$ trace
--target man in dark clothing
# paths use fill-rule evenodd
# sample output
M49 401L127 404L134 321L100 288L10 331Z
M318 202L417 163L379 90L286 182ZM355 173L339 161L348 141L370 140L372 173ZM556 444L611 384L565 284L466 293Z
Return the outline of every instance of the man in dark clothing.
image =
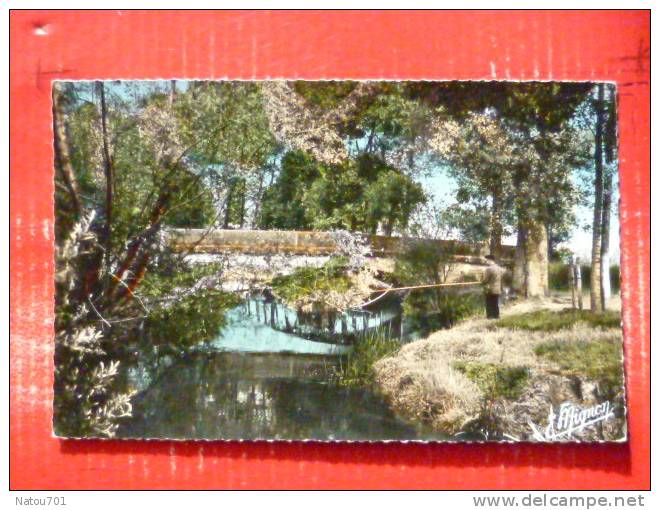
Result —
M502 282L505 271L505 269L498 265L492 255L486 255L488 266L485 271L483 281L485 296L486 314L488 319L499 319L499 298L502 293Z

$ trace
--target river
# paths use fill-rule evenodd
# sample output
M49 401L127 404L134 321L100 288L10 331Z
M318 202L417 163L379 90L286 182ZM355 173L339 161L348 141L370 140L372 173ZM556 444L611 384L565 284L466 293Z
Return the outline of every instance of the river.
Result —
M159 361L159 369L143 364L131 367L129 377L139 392L133 399L133 417L119 427L118 436L126 438L221 439L395 440L412 439L447 439L397 417L378 394L368 387L348 388L331 383L330 376L351 346L313 340L300 336L301 328L294 329L299 335L281 329L291 330L295 324L295 312L281 307L271 313L266 303L252 301L240 305L227 313L227 322L216 338L179 357ZM382 312L356 318L349 317L343 322L334 320L325 327L351 334L367 326L372 327L391 319L391 315Z

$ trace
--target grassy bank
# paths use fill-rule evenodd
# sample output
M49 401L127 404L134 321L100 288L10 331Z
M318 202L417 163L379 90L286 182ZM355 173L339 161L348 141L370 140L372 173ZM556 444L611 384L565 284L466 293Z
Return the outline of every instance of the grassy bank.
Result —
M623 410L622 347L619 312L613 312L597 315L569 310L543 309L528 311L521 307L520 311L508 310L500 321L476 319L466 321L449 330L439 331L422 340L404 346L396 353L377 362L374 367L376 383L396 411L415 421L422 421L445 433L476 432L486 437L532 439L528 422L543 424L547 419L548 409L568 400L584 407L603 400L611 400ZM624 417L619 416L600 431L585 431L581 440L619 439L624 426Z
M504 328L540 332L549 332L567 329L579 324L584 324L591 328L610 329L620 327L621 319L620 312L612 310L597 314L587 310L580 310L566 309L561 311L545 310L538 310L507 316L487 326L489 330Z

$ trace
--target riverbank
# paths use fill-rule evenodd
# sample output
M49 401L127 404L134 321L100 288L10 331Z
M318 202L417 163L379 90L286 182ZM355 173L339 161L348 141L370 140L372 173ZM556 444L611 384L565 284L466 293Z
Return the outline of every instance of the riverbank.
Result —
M427 424L440 431L459 437L463 434L478 435L484 439L539 440L530 423L545 430L551 409L569 402L581 408L587 408L608 401L614 406L615 416L598 425L573 434L573 439L585 441L620 440L625 437L625 403L622 368L622 337L620 323L620 298L613 299L611 310L596 319L589 312L575 313L570 308L570 298L562 295L549 299L519 302L504 306L501 320L471 319L458 324L454 328L433 333L428 338L405 345L398 352L375 363L374 374L376 385L396 412L413 421Z

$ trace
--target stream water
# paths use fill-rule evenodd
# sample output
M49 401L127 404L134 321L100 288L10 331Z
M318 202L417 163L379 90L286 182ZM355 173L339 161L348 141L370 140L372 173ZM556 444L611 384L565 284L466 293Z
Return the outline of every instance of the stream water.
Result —
M225 325L216 338L177 358L165 357L153 363L142 361L129 369L128 378L132 387L140 392L133 398L133 417L121 425L117 436L187 439L289 439L348 440L411 439L437 437L420 427L406 422L394 414L380 397L369 388L344 388L330 382L331 375L351 347L330 341L339 337L354 338L377 327L386 328L394 335L401 335L402 327L394 309L385 309L369 312L359 311L329 318L302 315L277 303L262 299L249 299L227 313Z

